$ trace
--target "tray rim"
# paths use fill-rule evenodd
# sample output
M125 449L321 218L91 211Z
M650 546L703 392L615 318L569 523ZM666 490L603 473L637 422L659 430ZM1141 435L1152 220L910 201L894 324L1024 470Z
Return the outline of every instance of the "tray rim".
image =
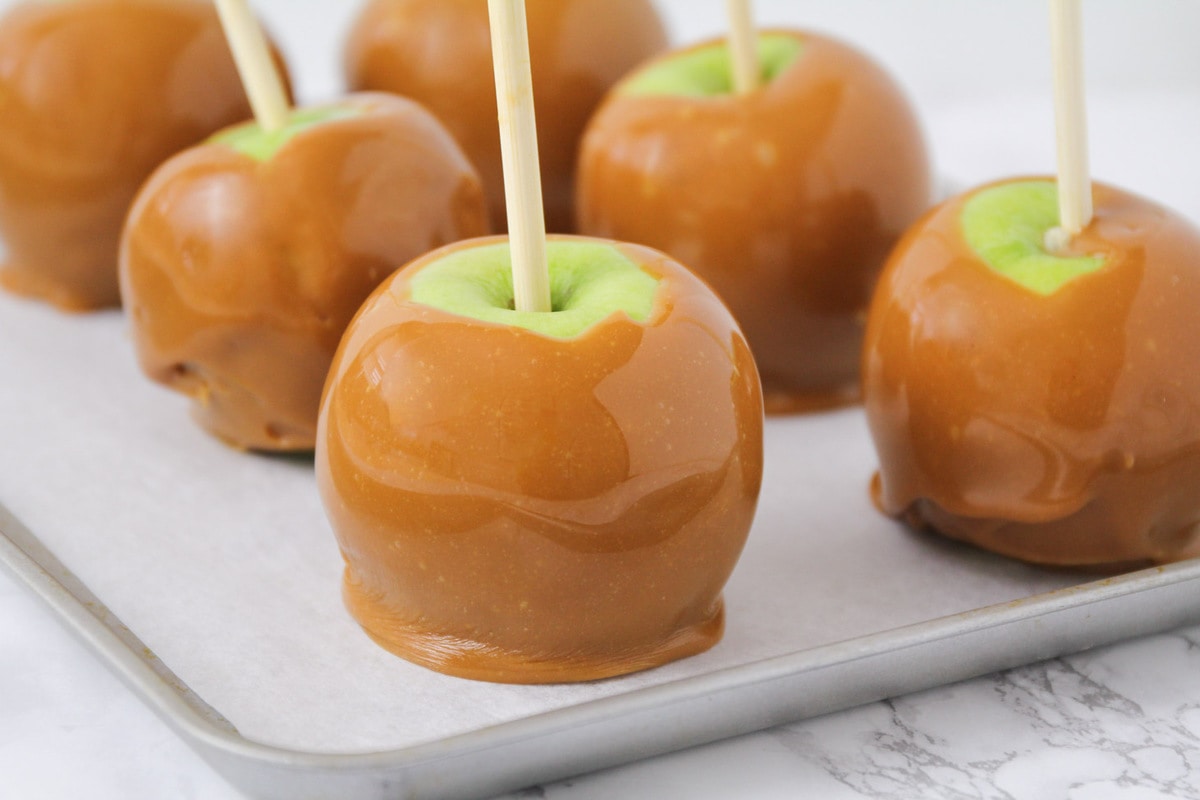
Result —
M882 659L889 660L1044 617L1082 611L1113 600L1175 588L1195 592L1198 601L1170 617L1109 635L1095 630L1082 639L1020 652L1006 664L992 659L918 680L905 680L813 704L810 712L796 713L796 708L762 712L755 717L661 738L653 753L667 752L912 691L923 689L1139 635L1200 621L1200 558L1108 577L1022 598L638 689L399 749L340 753L311 752L262 743L247 738L180 680L0 502L0 563L53 611L59 620L178 735L237 787L264 790L262 796L274 796L274 787L259 785L264 768L277 778L283 773L318 775L332 781L349 776L359 788L376 787L383 798L412 781L425 797L429 781L407 774L423 767L436 775L439 764L510 748L602 724L620 723L656 709L682 709L718 695L755 693L758 688L831 669L848 669ZM516 782L503 780L490 790L507 790L625 762L652 753L643 749L633 755L601 752L581 762L578 753L565 764L549 766ZM470 797L480 786L458 786L451 780L439 797Z

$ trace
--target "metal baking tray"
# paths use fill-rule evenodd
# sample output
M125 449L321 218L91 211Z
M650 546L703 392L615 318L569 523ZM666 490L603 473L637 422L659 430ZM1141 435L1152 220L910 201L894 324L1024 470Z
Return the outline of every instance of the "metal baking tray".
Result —
M506 687L436 676L378 651L349 621L340 606L335 547L311 490L311 466L301 459L269 459L227 451L193 428L179 400L138 376L119 314L63 317L30 304L0 299L0 559L154 711L220 773L250 796L266 798L466 798L487 796L1177 626L1200 622L1200 560L1110 577L1033 568L905 529L873 512L865 495L873 457L858 410L768 422L765 490L746 552L726 592L729 613L726 640L708 653L639 675L571 687ZM232 615L218 601L241 593L244 613ZM280 626L299 604L309 625ZM343 673L365 660L370 668L344 686Z

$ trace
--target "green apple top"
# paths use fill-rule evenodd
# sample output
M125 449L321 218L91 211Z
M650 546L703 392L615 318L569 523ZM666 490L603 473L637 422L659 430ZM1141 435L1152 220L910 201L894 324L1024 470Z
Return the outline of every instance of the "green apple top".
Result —
M548 241L546 248L550 280L552 310L548 312L523 312L515 310L510 248L507 241L454 251L427 266L412 279L412 301L452 313L488 322L519 327L548 336L565 339L576 337L598 322L618 312L623 312L636 322L646 322L653 308L658 281L614 247L600 241L581 240L577 241Z
M654 61L618 86L618 93L628 95L663 95L701 97L733 94L731 57L728 42L722 41L707 46L692 49ZM765 33L758 37L758 56L764 83L768 83L790 66L803 50L803 40L796 35L784 33Z
M967 243L990 268L1027 289L1041 295L1051 295L1071 280L1101 268L1105 262L1104 257L1054 254L1047 251L1044 244L1046 232L1059 224L1057 183L1049 180L1031 180L1003 184L988 188L974 195L964 205L961 217L962 232Z
M283 145L299 133L327 121L351 117L366 113L364 108L351 105L333 105L313 108L292 110L287 126L279 130L270 132L263 130L256 121L249 121L226 129L209 138L209 143L225 145L257 161L266 161L273 157Z

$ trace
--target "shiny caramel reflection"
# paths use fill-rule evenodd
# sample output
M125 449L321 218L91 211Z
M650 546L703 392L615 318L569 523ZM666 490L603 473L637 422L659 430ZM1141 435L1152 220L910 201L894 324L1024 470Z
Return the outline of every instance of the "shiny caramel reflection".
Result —
M662 250L690 266L726 301L745 332L762 375L768 412L812 410L852 402L858 398L858 367L867 303L888 251L931 201L929 167L919 126L903 95L883 70L852 49L821 36L795 33L803 47L795 62L765 87L746 96L720 95L700 98L662 95L623 95L618 85L590 124L581 149L577 208L580 232L644 244Z
M320 392L341 335L364 299L389 275L409 260L435 247L487 232L486 208L479 180L459 149L433 117L413 102L384 94L359 94L338 103L358 113L300 131L268 161L260 162L217 143L179 155L154 175L131 212L122 255L121 279L139 361L147 376L191 397L194 417L205 429L236 447L267 450L304 450L313 448Z
M963 241L959 221L964 197L948 202L903 240L889 263L871 312L864 357L865 405L881 461L873 492L885 512L1004 554L1035 562L1112 567L1200 556L1200 332L1195 311L1200 300L1200 232L1172 212L1116 189L1095 186L1096 219L1071 246L1078 254L1104 255L1104 268L1069 282L1051 296L1038 296L985 267Z
M317 451L318 482L347 564L344 596L353 615L381 645L410 660L457 676L522 683L589 680L639 670L705 650L720 638L723 624L722 588L741 552L753 515L762 475L762 399L753 360L730 315L702 284L673 261L645 248L621 246L624 252L661 280L652 317L644 324L616 314L569 341L468 319L408 301L409 280L425 260L418 260L377 292L356 319L340 349L324 397Z
M122 224L139 187L162 161L220 129L252 116L215 11L209 3L192 0L142 0L137 3L95 0L88 2L26 2L15 5L0 21L0 233L8 253L0 271L0 287L74 311L119 305L117 262Z

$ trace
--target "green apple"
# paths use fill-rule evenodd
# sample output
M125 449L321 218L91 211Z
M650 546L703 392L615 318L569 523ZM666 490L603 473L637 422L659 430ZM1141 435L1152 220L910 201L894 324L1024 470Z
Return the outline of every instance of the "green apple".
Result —
M1093 183L1094 217L1059 257L1046 252L1041 239L1058 221L1054 180L1026 178L984 186L946 201L913 227L894 250L883 273L870 310L862 362L865 413L881 464L872 489L878 506L888 514L990 550L1032 562L1123 570L1132 565L1200 557L1200 369L1200 325L1200 231L1186 218L1143 198L1099 182Z
M925 211L931 198L928 163L918 121L898 86L879 65L842 43L807 31L770 31L759 36L758 51L764 82L752 92L732 93L729 49L724 39L700 44L650 62L617 85L591 120L580 149L576 204L580 233L650 246L684 261L727 302L750 343L764 386L768 414L816 410L853 402L857 397L864 312L882 263L905 229Z
M291 110L287 125L276 131L267 132L254 120L225 129L208 139L210 144L223 144L257 161L267 161L275 155L281 147L299 133L324 122L356 116L366 112L362 107L345 105L333 105L321 107Z
M255 124L241 125L174 157L157 170L138 195L125 226L120 267L121 288L141 366L148 377L193 398L193 415L209 432L240 448L277 451L306 450L313 446L320 393L334 351L353 314L379 282L413 258L448 242L487 233L486 204L479 178L443 126L417 103L389 94L350 95L335 106L295 112L284 130L267 134Z
M550 278L552 313L514 311L511 251L506 243L455 251L426 266L412 281L412 299L416 302L479 320L518 327L558 338L573 338L614 313L623 312L636 322L644 322L651 313L658 281L610 244L589 241L547 242L546 252Z
M403 657L446 673L474 679L527 683L593 680L647 668L702 651L720 639L724 616L721 592L748 534L762 475L762 398L757 372L744 339L728 311L708 287L676 261L647 247L555 235L547 242L554 311L513 312L508 243L502 237L461 242L417 259L385 281L352 320L333 360L321 403L315 458L318 486L347 566L343 597L352 615L377 642Z
M664 95L690 97L708 97L733 93L731 57L727 41L720 41L706 46L685 51L676 55L656 61L618 86L617 92L626 95ZM758 58L764 83L769 83L788 68L802 52L804 45L802 40L793 35L767 33L759 36L757 42Z
M0 236L6 252L0 257L0 288L42 300L65 310L82 311L120 305L117 268L120 231L138 190L162 162L227 126L249 118L251 111L217 14L210 2L171 0L99 0L53 2L3 2L0 17L0 217Z
M1057 183L1045 179L1008 183L992 187L973 195L964 205L961 218L963 236L969 245L989 267L1022 286L1041 295L1052 294L1073 279L1101 268L1106 263L1103 257L1061 255L1048 252L1045 243L1047 233L1059 223Z

